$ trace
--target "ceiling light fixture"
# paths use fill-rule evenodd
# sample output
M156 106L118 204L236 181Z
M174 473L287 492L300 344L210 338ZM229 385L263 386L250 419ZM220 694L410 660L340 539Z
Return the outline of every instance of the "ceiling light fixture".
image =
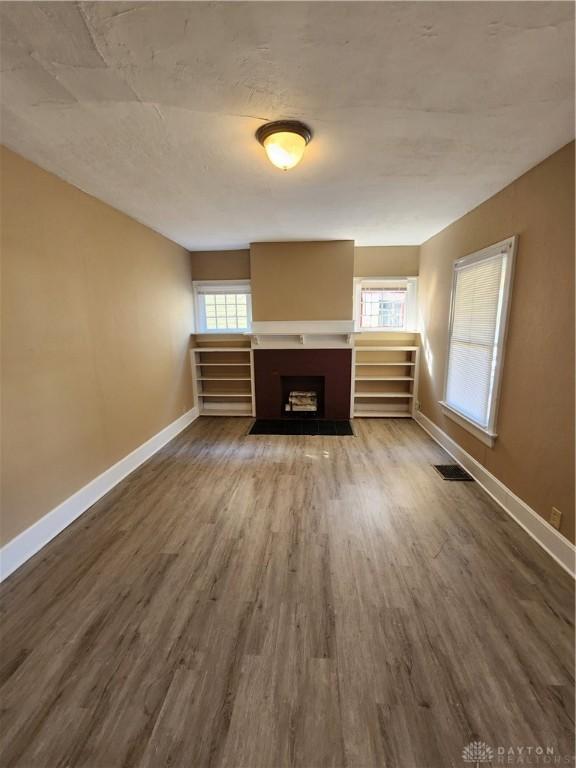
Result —
M264 148L271 163L282 170L287 170L297 165L303 156L305 148L312 138L311 130L303 123L293 120L282 120L268 123L259 127L256 133L256 138Z

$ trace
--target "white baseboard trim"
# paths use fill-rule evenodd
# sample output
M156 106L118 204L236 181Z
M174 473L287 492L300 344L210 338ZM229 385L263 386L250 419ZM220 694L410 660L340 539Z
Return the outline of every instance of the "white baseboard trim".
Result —
M199 411L196 406L187 412L94 479L9 542L0 551L0 581L4 580L115 486L199 417Z
M576 547L507 487L461 447L432 421L421 412L417 412L414 417L417 423L457 462L467 470L481 487L565 570L574 577L576 573Z

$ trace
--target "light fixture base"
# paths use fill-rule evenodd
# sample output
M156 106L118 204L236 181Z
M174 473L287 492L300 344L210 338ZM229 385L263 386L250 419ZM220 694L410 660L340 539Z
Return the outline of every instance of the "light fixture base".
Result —
M257 129L255 136L259 143L264 146L265 140L271 135L282 132L294 133L302 137L308 145L312 137L312 133L309 127L300 121L292 120L279 120L264 124Z

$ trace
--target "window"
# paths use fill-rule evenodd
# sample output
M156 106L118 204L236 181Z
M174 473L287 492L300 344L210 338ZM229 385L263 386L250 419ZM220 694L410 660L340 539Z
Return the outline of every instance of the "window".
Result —
M495 437L497 402L501 375L511 282L516 243L514 237L454 262L446 378L443 404L448 415L489 445L493 444Z
M198 281L194 283L195 302L198 333L242 333L250 331L251 319L250 283L246 280L233 282L225 281L210 282Z
M417 278L409 278L387 279L381 278L356 280L355 300L356 306L356 331L416 330L416 296Z

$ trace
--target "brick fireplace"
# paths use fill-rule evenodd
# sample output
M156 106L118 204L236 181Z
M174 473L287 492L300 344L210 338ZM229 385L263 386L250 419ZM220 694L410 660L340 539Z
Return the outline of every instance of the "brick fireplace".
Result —
M292 389L318 392L319 410L313 417L334 420L349 419L350 413L352 350L340 348L330 349L289 349L276 348L272 349L254 349L255 410L257 419L270 419L293 418L294 414L285 409L287 394Z

